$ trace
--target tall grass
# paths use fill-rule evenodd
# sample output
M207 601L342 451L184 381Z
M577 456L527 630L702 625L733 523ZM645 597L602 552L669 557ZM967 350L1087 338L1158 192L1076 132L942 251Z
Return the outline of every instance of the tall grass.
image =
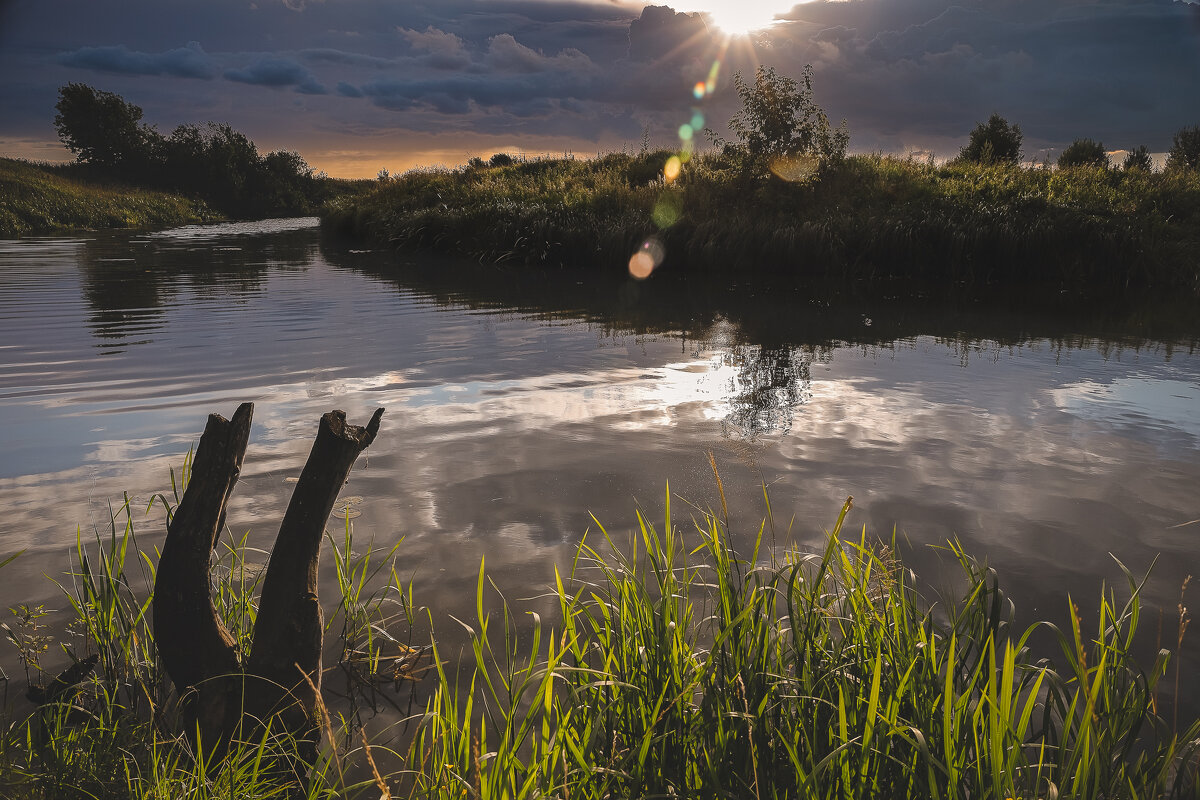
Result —
M131 188L105 188L58 175L35 164L0 157L0 238L11 238L23 235L78 228L140 228L165 227L213 220L219 216L200 203L177 195Z
M1154 713L1153 695L1169 656L1144 669L1131 656L1141 610L1141 584L1127 571L1127 597L1103 589L1092 633L1074 605L1070 633L1057 632L1062 651L1052 659L1035 658L1027 645L1035 627L1016 632L994 574L951 543L947 550L961 570L961 593L955 600L929 604L890 548L842 530L847 504L820 553L785 553L777 559L763 549L765 525L745 560L733 553L725 526L715 514L702 515L688 544L672 522L669 496L661 529L639 513L636 535L623 548L600 526L600 546L582 544L570 574L555 579L562 620L554 630L535 617L530 634L518 638L514 609L479 578L467 671L438 670L439 684L408 756L412 794L424 797L987 797L1193 797L1200 723L1177 733Z
M559 607L555 620L520 611L479 568L473 619L459 621L470 644L461 663L450 661L434 639L430 662L397 632L416 623L420 612L391 560L396 551L356 550L351 526L330 538L340 598L326 630L342 650L338 665L356 699L327 700L324 751L301 786L271 766L297 744L267 728L214 764L189 748L155 657L146 612L155 559L138 549L128 500L114 514L110 530L76 551L77 567L63 584L83 635L62 649L76 660L96 655L95 673L26 714L7 713L0 728L0 796L7 798L457 797L466 798L744 797L749 798L1136 798L1197 796L1200 721L1180 727L1161 716L1155 699L1172 657L1165 649L1147 666L1136 659L1144 582L1119 563L1125 586L1102 589L1092 613L1070 602L1061 628L1045 621L1020 631L995 573L950 542L943 551L959 576L954 595L930 600L890 544L844 528L849 500L817 551L780 549L770 506L746 553L734 551L726 513L692 511L686 525L676 518L668 488L660 524L642 511L627 541L599 523L546 588ZM433 684L408 738L366 737L356 715L391 683L426 672ZM255 560L240 536L223 551L216 575L217 604L234 632L247 631L254 613ZM1054 653L1033 653L1031 639L1040 630L1058 644ZM1179 643L1187 626L1181 601Z
M751 270L779 272L806 282L827 282L837 286L908 284L910 289L981 292L997 287L1065 290L1077 295L1111 295L1137 289L1200 291L1200 276L1190 255L1200 243L1200 172L1154 173L1081 168L1054 170L953 163L942 165L877 155L850 157L815 181L751 180L716 153L693 158L675 182L667 183L660 172L669 152L613 154L589 160L546 160L495 167L477 165L455 170L418 170L381 183L373 193L333 203L324 216L329 229L378 239L399 247L446 251L484 261L621 269L649 235L665 245L667 264L677 270L726 272Z
M60 583L72 618L59 648L72 665L57 677L42 669L51 659L34 657L27 706L10 696L0 714L0 797L10 800L29 798L328 798L354 795L375 781L354 777L365 769L365 757L355 737L361 727L355 708L375 701L365 693L379 684L375 673L363 670L359 662L393 665L389 680L420 673L420 650L393 654L395 621L389 603L411 603L411 587L401 584L387 559L371 546L357 554L348 522L344 537L331 538L341 591L338 606L327 622L342 649L337 665L358 678L346 683L352 704L345 704L327 720L325 748L301 786L277 765L294 760L299 743L270 725L257 729L254 740L235 740L219 763L205 763L206 749L192 747L168 679L156 655L150 613L157 553L139 546L135 522L141 515L127 497L111 515L107 531L97 531L91 542L78 534L70 573ZM221 542L212 567L214 604L244 655L248 652L256 611L262 552L247 545L247 537L229 534ZM186 461L179 483L172 474L173 493L156 496L150 507L162 503L169 519L186 485L189 465ZM16 646L44 653L47 636L27 637L6 625ZM367 586L368 580L380 573L398 582Z

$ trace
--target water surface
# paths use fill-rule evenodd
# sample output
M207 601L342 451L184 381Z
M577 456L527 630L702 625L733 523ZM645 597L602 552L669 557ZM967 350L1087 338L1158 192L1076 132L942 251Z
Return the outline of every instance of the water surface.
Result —
M78 528L103 527L126 490L134 499L143 547L162 542L162 512L141 513L154 493L166 490L211 411L228 416L246 399L256 404L249 451L228 515L229 528L268 548L323 412L339 407L361 425L377 406L387 407L380 436L351 474L346 494L362 497L355 536L400 546L401 567L440 626L471 615L479 559L511 598L539 596L596 518L618 533L631 529L635 507L660 516L665 488L701 508L720 505L706 453L717 459L740 543L747 541L766 512L762 486L768 486L777 542L816 547L848 495L855 498L848 524L911 544L915 564L935 576L933 545L954 537L997 568L1022 614L1061 616L1070 593L1088 614L1104 580L1120 581L1113 555L1139 573L1160 555L1149 599L1167 610L1168 637L1183 575L1200 570L1200 358L1186 324L1162 331L1155 316L1094 311L1083 318L904 301L820 298L791 287L665 274L639 284L621 274L536 273L501 266L482 269L323 242L310 220L186 228L154 234L104 233L0 243L0 554L28 550L4 570L2 607L28 602L64 605L45 576L63 573ZM7 650L0 663L15 673Z

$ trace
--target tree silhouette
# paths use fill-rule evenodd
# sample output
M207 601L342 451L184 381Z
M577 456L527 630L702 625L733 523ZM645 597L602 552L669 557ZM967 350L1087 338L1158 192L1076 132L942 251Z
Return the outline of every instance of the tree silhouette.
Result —
M969 136L968 144L961 149L959 158L964 161L986 164L1006 164L1016 166L1020 161L1023 136L1019 125L1014 124L1010 125L1006 119L997 114L993 114L986 123L979 123Z
M1076 140L1063 151L1057 162L1058 167L1062 168L1081 167L1101 167L1106 168L1110 166L1108 155L1102 143L1086 138L1081 138Z
M197 197L227 215L242 218L287 214L309 213L319 201L322 186L298 152L280 150L261 156L252 140L227 124L179 125L168 138L140 122L143 110L118 95L75 82L60 88L55 125L64 144L78 155L78 161L96 168L99 177L135 183Z
M77 155L78 161L104 168L140 168L148 162L154 147L161 138L153 129L139 124L143 114L143 109L112 93L98 90L84 84L72 83L60 88L54 123L60 139L68 149Z
M1138 147L1129 151L1122 165L1122 169L1126 171L1137 170L1148 172L1152 170L1153 165L1150 153L1148 149L1145 145L1139 145Z
M1193 126L1183 128L1175 134L1172 146L1168 153L1167 169L1187 169L1191 170L1200 169L1200 126Z

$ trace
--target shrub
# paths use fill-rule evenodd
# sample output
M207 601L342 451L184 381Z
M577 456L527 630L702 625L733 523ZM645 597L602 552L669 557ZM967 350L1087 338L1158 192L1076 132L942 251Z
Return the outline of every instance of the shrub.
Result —
M1139 145L1136 149L1130 150L1123 162L1122 167L1124 171L1139 170L1148 172L1152 171L1152 160L1148 148L1144 145Z
M1191 170L1200 169L1200 126L1193 126L1183 128L1175 134L1172 146L1168 153L1167 169L1187 169Z
M1023 136L1019 125L1014 124L1010 125L1006 119L997 114L993 114L986 123L979 123L969 136L968 144L961 149L959 158L964 161L986 164L1007 164L1015 166L1019 163L1022 153L1021 148Z
M780 74L773 68L760 66L756 69L754 83L749 83L737 72L734 76L734 85L743 106L730 120L729 127L740 143L737 147L746 158L744 166L756 174L764 174L777 162L804 156L813 157L823 163L836 163L844 159L849 138L845 122L836 130L832 129L825 113L812 99L812 67L808 65L799 81ZM725 142L714 136L714 143L723 147Z
M1063 151L1057 162L1058 167L1063 168L1080 167L1084 166L1108 168L1110 164L1108 155L1102 143L1086 138L1081 138L1076 140Z

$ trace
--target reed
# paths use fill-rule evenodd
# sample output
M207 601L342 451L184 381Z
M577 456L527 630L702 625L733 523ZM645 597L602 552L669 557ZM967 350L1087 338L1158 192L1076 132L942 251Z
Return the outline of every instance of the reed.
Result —
M1177 734L1152 711L1153 689L1165 673L1167 653L1145 670L1130 655L1140 616L1142 583L1126 570L1128 597L1102 590L1093 637L1073 605L1071 633L1064 635L1047 622L1016 632L994 574L952 543L946 548L961 569L963 590L956 600L927 604L891 548L842 529L848 503L820 553L785 552L777 559L763 549L764 526L744 560L731 551L725 526L714 513L699 517L689 544L673 525L669 495L661 530L640 514L631 544L621 548L601 526L599 547L582 544L570 575L555 577L562 627L549 632L538 619L522 644L513 637L513 610L479 578L476 619L470 627L474 659L460 683L445 669L408 759L419 766L411 792L420 797L980 797L1178 797L1196 791L1197 723ZM1042 625L1057 633L1062 647L1058 659L1034 658L1028 639Z
M640 510L628 539L597 523L546 587L559 606L554 620L524 612L478 569L473 619L460 621L470 643L462 663L447 661L434 638L428 662L396 633L423 616L391 559L397 550L356 549L350 522L331 541L340 596L327 628L343 642L341 666L364 705L375 701L362 687L429 675L431 695L402 746L389 732L367 739L351 702L326 700L324 750L300 786L270 766L296 745L266 728L256 740L236 742L219 765L190 750L177 722L145 618L155 559L138 548L128 499L96 542L76 545L76 568L63 584L82 635L62 649L76 661L97 656L94 674L23 716L7 710L0 726L0 794L7 798L413 797L466 798L744 797L749 798L1171 798L1197 795L1200 720L1180 726L1159 716L1155 695L1173 660L1165 649L1147 666L1135 659L1145 582L1118 562L1125 585L1102 588L1091 613L1070 601L1061 627L1045 621L1020 630L996 574L951 542L942 549L959 577L954 595L930 599L891 543L845 528L849 499L816 552L786 548L791 532L777 532L769 504L746 553L734 551L727 512L691 509L681 522L668 487L659 523ZM254 612L253 555L238 536L220 554L218 605L233 631L243 630ZM1030 640L1041 630L1058 644L1053 653L1034 653ZM1179 648L1188 622L1180 600ZM170 514L175 498L159 497Z

